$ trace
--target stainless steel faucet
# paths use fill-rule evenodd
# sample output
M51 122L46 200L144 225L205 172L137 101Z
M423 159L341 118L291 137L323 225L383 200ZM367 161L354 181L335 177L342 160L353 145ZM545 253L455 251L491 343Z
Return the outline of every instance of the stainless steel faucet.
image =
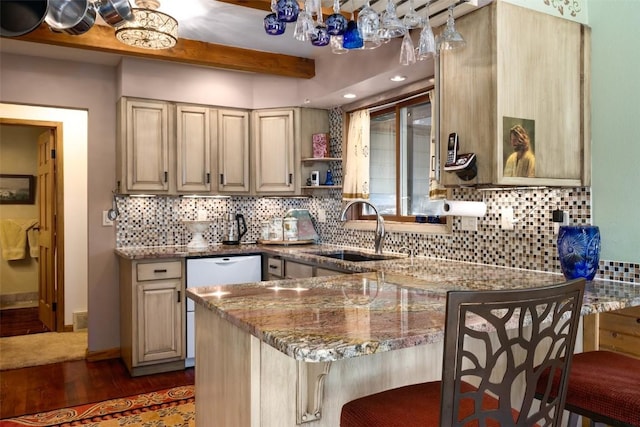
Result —
M377 219L376 225L374 245L375 249L375 253L382 254L382 246L384 241L385 235L384 221L383 217L379 214L377 208L373 204L368 201L364 199L355 199L348 202L343 209L340 216L340 221L346 221L346 214L348 209L352 206L356 204L362 204L370 206L374 211L376 215Z

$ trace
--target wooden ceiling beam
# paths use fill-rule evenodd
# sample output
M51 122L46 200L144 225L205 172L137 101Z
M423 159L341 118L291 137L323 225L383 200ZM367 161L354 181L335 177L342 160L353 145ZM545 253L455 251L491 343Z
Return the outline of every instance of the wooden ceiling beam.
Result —
M178 39L177 45L170 49L156 50L137 48L126 45L117 40L113 28L101 25L95 25L85 34L77 36L53 32L44 24L34 31L14 39L32 42L104 52L115 54L183 63L219 68L297 78L309 79L315 76L315 61L311 58L305 58L259 51L204 42L187 39Z

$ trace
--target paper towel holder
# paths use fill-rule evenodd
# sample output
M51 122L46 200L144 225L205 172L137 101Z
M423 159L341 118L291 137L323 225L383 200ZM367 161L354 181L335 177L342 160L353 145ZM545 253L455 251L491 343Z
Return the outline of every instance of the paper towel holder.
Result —
M464 181L468 181L474 179L477 175L477 170L476 157L475 153L467 153L463 154L459 154L456 159L455 163L445 165L443 169L447 172L455 172L460 179Z

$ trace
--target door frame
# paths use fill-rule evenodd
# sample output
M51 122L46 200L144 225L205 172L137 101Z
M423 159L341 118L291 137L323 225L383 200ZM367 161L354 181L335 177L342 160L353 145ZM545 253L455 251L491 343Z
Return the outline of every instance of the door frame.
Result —
M55 221L55 233L54 246L56 254L55 259L55 265L51 267L55 270L56 292L55 331L60 332L65 331L65 312L64 289L64 210L63 151L63 146L62 142L63 134L62 129L63 123L54 121L29 120L0 117L0 124L5 125L30 126L53 131L56 154L55 171L55 195L54 200L56 216Z

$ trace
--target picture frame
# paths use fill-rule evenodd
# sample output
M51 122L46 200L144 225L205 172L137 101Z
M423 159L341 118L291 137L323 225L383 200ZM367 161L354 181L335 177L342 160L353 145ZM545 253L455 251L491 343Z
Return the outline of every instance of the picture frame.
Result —
M312 135L312 148L313 158L323 158L328 157L329 141L329 133L318 133Z
M0 174L0 204L35 204L35 176L31 175L5 174Z

